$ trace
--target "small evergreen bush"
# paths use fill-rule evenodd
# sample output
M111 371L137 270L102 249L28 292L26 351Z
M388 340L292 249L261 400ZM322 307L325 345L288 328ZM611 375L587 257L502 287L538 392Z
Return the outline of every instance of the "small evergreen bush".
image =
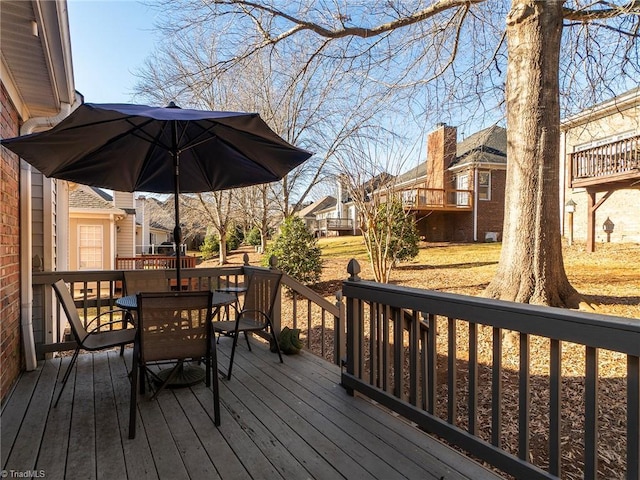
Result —
M247 234L245 238L246 243L252 246L260 246L261 244L261 237L260 230L256 227L254 226Z
M274 254L278 260L277 267L303 284L312 284L318 282L322 271L321 249L317 244L317 240L309 231L301 217L290 216L284 220L277 238L269 244L263 258L263 264L268 266L269 258Z

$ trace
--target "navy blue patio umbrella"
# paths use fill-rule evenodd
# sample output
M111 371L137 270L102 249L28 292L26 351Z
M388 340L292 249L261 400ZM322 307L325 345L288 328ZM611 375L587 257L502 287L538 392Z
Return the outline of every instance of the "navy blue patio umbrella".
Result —
M180 224L179 194L222 190L277 181L313 154L289 144L270 129L257 113L250 113L181 109L172 102L167 108L127 104L83 104L51 130L24 136L0 140L1 144L18 155L47 176L92 186L130 192L173 193L175 206L174 241L180 246L182 239ZM176 248L177 281L180 286L180 248Z

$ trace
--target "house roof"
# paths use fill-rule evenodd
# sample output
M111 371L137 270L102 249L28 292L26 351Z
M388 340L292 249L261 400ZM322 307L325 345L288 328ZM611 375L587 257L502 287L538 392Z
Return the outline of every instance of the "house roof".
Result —
M499 163L506 164L507 160L506 152L507 148L507 144L506 129L497 125L495 125L475 133L457 144L456 153L456 157L449 167L465 164L478 163Z
M507 159L506 152L507 146L506 129L497 125L494 125L471 135L457 144L456 149L456 157L447 168L457 167L458 168L465 165L482 163L489 164L507 164ZM426 161L398 176L396 180L397 185L404 183L413 181L426 176Z
M296 212L296 215L302 218L309 216L314 217L316 211L322 210L333 207L337 204L337 199L332 196L326 196L309 205Z
M98 188L76 184L75 187L70 188L69 195L69 204L70 210L83 211L94 210L106 213L111 213L123 215L125 213L122 209L117 208L109 201L105 197L111 198L110 196Z

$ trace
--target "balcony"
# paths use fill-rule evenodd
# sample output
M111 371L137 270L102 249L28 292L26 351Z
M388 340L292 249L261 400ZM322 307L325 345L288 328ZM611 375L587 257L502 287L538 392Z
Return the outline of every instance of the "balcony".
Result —
M353 219L347 218L325 218L317 220L317 226L318 230L326 232L327 231L353 231L354 227L354 223Z
M403 189L398 191L405 210L418 212L423 211L431 211L435 210L444 211L472 211L473 194L472 190L441 189L431 188L411 188L409 189Z
M609 190L629 187L640 180L640 136L634 136L629 138L605 144L579 151L570 154L571 174L572 172L571 183L572 188L584 187L594 190Z

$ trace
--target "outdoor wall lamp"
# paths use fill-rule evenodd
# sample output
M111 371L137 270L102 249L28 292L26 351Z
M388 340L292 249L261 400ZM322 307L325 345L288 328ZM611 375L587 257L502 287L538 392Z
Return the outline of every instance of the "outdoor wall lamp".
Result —
M39 36L38 25L36 21L32 19L31 24L31 32L33 36L37 37Z
M576 209L576 203L570 198L565 204L565 210L568 215L568 244L570 247L573 243L573 215Z
M568 213L574 213L576 209L577 204L571 199L569 199L565 204L565 211Z
M614 224L608 216L607 218L603 224L603 229L607 236L607 243L611 242L610 241L610 237L614 230Z

